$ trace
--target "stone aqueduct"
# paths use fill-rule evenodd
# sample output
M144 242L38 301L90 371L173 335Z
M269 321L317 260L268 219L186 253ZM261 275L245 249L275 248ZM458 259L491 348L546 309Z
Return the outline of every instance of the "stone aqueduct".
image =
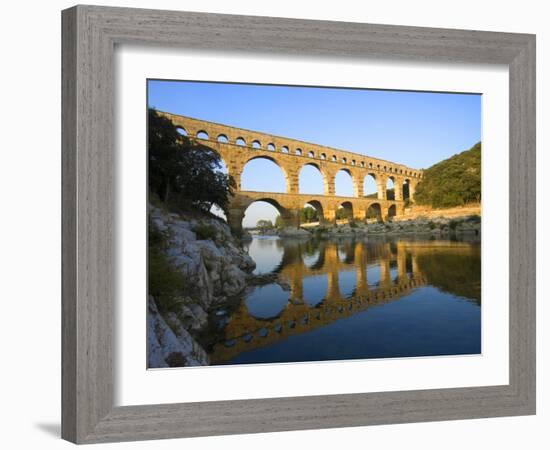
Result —
M250 204L256 201L264 201L273 205L280 213L286 226L300 226L300 211L307 203L317 210L322 223L335 222L337 209L344 206L355 219L361 220L365 218L368 208L373 206L381 219L387 216L398 216L404 213L404 192L412 200L417 185L423 175L422 170L414 169L403 165L359 154L297 140L196 119L164 112L158 112L171 120L181 133L192 139L203 141L219 153L230 175L234 178L236 185L227 216L229 224L233 229L240 230L245 211ZM246 164L250 161L259 158L267 159L278 165L284 175L286 182L286 193L245 191L241 189L241 175ZM315 166L319 171L323 179L323 195L315 194L303 194L299 192L299 175L302 168L307 165ZM354 188L354 197L336 196L335 191L335 177L341 169L350 174ZM362 194L366 176L373 176L377 187L377 198L366 197ZM387 179L393 180L394 192L394 199L387 199Z

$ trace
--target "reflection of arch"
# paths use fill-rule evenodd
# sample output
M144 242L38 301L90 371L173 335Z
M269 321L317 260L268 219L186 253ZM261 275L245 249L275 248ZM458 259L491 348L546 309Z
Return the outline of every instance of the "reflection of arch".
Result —
M388 208L388 217L390 217L390 218L395 216L397 211L396 206L397 205L393 204Z
M250 183L245 174L245 172L249 163L255 160L265 160L269 161L275 165L279 170L282 175L284 188L277 190L272 189L265 190L265 192L278 192L284 193L288 192L288 188L289 180L288 175L285 169L280 165L276 159L270 156L262 155L252 155L246 162L243 166L242 171L240 174L241 186L245 186ZM270 177L270 183L277 185L277 177ZM248 190L253 191L256 189L247 187L242 190Z
M376 219L377 221L381 221L382 219L381 205L378 203L374 203L370 205L369 206L366 212L366 219Z
M325 182L323 174L321 171L319 166L314 162L310 162L303 165L300 169L298 175L298 192L306 194L315 194L324 195L324 184ZM308 186L303 186L304 182L304 176L306 180L313 184L309 189ZM310 169L311 166L314 170Z

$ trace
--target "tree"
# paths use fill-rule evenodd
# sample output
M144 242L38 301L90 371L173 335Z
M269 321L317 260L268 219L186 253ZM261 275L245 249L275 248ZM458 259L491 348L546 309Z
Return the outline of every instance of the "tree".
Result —
M273 222L272 224L271 220L265 220L261 219L263 220L259 220L256 225L257 229L261 232L264 232L273 229L274 227Z
M284 223L283 219L281 215L277 215L276 219L275 220L275 227L279 228L283 228L284 227Z
M351 212L349 209L342 207L341 207L336 210L336 219L338 220L351 218L352 216Z
M307 206L301 209L300 212L300 219L302 223L306 223L317 222L319 219L317 210L315 208L308 206Z
M212 148L181 135L172 121L161 115L155 109L149 109L148 114L149 189L163 202L172 207L183 209L194 207L204 211L209 211L212 206L216 205L225 211L227 207L234 183L231 177L218 170L222 167L220 155Z

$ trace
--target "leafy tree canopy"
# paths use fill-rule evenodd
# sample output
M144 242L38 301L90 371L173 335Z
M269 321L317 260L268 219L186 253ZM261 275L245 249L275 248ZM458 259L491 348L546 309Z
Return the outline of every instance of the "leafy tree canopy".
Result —
M481 143L477 143L470 149L453 156L434 165L424 171L424 175L416 190L414 197L415 204L428 205L434 208L460 206L469 203L481 201Z
M172 121L161 115L155 109L149 109L148 114L149 185L150 190L158 196L160 200L172 208L183 209L194 207L207 212L214 204L225 211L234 185L232 178L218 170L222 167L220 155L213 149L180 134Z

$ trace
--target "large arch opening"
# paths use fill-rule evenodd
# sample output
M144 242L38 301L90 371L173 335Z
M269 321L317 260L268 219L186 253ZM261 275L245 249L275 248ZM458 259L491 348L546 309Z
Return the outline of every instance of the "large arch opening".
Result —
M302 167L299 173L299 193L304 194L316 194L323 195L324 191L324 186L323 177L318 166L312 163L311 164L307 164Z
M246 163L241 174L241 189L246 191L267 192L286 193L286 175L281 167L271 159L267 157L260 156L251 159Z
M373 203L367 208L366 215L366 220L368 223L381 222L382 220L382 214L381 205L378 203Z
M345 169L340 169L337 173L335 177L335 195L339 196L350 197L354 197L354 192L353 181L351 175L349 171Z
M352 220L354 216L353 211L353 206L351 202L342 202L344 203L340 204L336 212L336 220L339 221L339 220L344 221L348 221Z
M374 174L370 173L364 177L363 184L363 194L365 197L372 198L378 198L378 190L376 182L376 178Z
M390 219L396 216L396 212L397 212L395 203L388 208L388 218L390 218Z
M395 191L394 178L392 177L388 177L386 183L386 198L389 200L395 200Z
M269 199L262 199L251 203L246 209L242 221L243 228L251 230L256 230L261 228L266 229L275 227L279 216L285 215L286 211L276 201Z
M300 221L301 225L308 226L312 226L324 222L324 213L323 208L320 202L315 200L310 200L312 201L306 202L300 213Z
M403 183L402 190L403 200L406 201L410 201L410 181L409 179L405 179Z

